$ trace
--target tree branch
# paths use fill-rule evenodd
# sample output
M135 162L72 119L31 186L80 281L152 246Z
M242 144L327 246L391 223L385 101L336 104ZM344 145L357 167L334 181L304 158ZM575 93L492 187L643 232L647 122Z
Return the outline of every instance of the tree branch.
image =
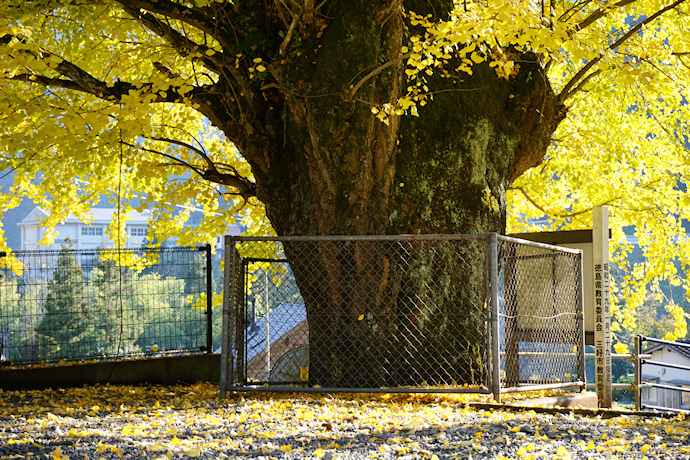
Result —
M633 27L629 31L616 41L606 48L613 50L621 45L638 32L646 25L652 22L657 18L666 12L675 8L687 0L677 0L671 4L666 6ZM564 87L559 95L560 102L563 103L575 93L574 87L586 76L587 72L603 58L603 53L597 57L592 59L573 76Z
M143 10L181 21L194 27L208 34L221 43L225 47L230 45L224 41L224 37L217 28L215 21L208 19L214 17L218 14L210 14L209 7L201 8L193 8L187 7L179 3L168 0L116 0L123 8L135 11L139 10Z
M52 53L45 51L34 52L23 50L22 53L28 53L37 59L42 60L56 72L66 78L47 77L47 76L28 73L15 75L8 79L13 80L39 84L46 87L59 88L82 92L110 102L121 102L123 97L129 95L131 91L143 94L151 94L155 96L151 102L160 103L164 102L177 103L190 99L201 102L208 106L213 103L205 100L211 94L217 92L216 85L195 86L189 91L181 92L179 87L171 87L165 92L153 91L153 84L147 83L135 84L118 80L114 83L107 83L95 77L80 67ZM9 43L14 37L7 35L0 37L0 43ZM59 58L60 62L56 64L54 60L50 62L51 57Z
M609 11L613 9L622 7L635 2L639 0L622 0L607 8L603 9L598 9L591 14L586 18L577 24L575 26L571 34L572 35L582 30L591 25L599 19L605 16Z
M577 93L577 92L581 91L585 84L591 80L593 78L601 73L601 69L597 69L589 74L581 80L578 84L571 92L573 94Z
M168 25L160 21L156 16L151 13L142 11L137 9L122 5L123 10L155 34L163 38L182 56L188 58L192 55L198 53L203 57L193 57L192 59L199 62L210 70L219 73L224 64L222 56L220 53L209 56L206 54L211 48L197 43L189 39Z
M152 140L157 141L164 142L183 147L195 153L202 158L209 168L215 169L215 163L209 158L207 154L200 149L188 143L179 140L167 138L155 137L151 137Z
M142 12L124 4L129 2L120 2L124 10L150 31L164 39L184 57L189 57L193 53L200 53L202 57L190 58L199 62L211 71L224 76L227 71L240 87L248 103L252 106L257 97L257 93L252 87L247 76L246 69L235 67L237 56L230 45L224 48L222 53L217 53L211 56L206 54L211 48L201 45L187 38L168 25L163 23L150 12ZM149 3L136 1L131 3Z
M189 164L169 154L149 149L139 146L131 146L143 150L163 156L177 162L181 166L185 166L192 170L202 178L208 181L235 188L242 197L247 198L252 196L256 196L256 184L252 181L238 174L234 168L228 168L233 172L229 173L222 172L218 170L216 165L206 153L188 143L176 139L152 137L151 139L156 141L165 142L189 149L201 157L208 167L206 169L202 169Z
M572 3L570 7L564 10L564 12L556 19L559 21L564 22L568 21L571 17L589 3L592 1L590 0L580 0Z
M162 152L127 142L123 140L120 140L120 143L131 148L155 154L167 158L173 162L168 165L173 166L181 166L191 170L198 175L202 176L204 171L172 155Z
M119 2L124 10L152 32L164 39L184 57L189 57L192 52L202 54L201 58L197 57L193 58L210 70L218 74L229 72L240 87L248 103L252 105L258 96L257 92L253 89L247 77L247 70L243 68L238 68L234 65L238 58L231 43L224 39L225 35L218 32L215 22L205 21L207 13L212 17L217 16L204 11L208 9L191 9L166 0L141 1L137 0L121 0ZM207 33L221 44L223 51L210 56L206 54L211 48L197 43L189 39L168 25L163 23L153 13L160 14L170 18L179 20L194 26ZM147 10L142 12L141 8Z
M387 68L392 66L411 56L414 52L409 52L397 58L387 62L379 66L373 70L359 81L350 91L350 97L354 97L355 94L359 89L365 83L374 76Z
M29 83L36 83L46 87L66 89L89 94L110 102L121 102L123 96L128 95L130 91L145 92L151 88L151 84L145 84L141 86L136 86L130 83L118 81L112 87L108 87L106 83L96 79L87 82L68 79L54 78L31 74L19 74L8 79L12 80L21 81ZM205 86L196 88L182 96L175 88L169 89L164 96L156 92L148 93L155 95L154 103L180 103L184 97L192 99L197 95L210 92L213 86Z
M154 94L155 98L152 102L168 102L172 103L179 102L186 98L192 98L197 95L212 93L215 89L215 85L206 85L194 88L190 91L183 94L179 92L179 88L172 87L164 93L151 91L153 84L147 83L137 85L127 82L119 81L109 84L93 76L78 66L52 53L44 51L33 52L25 50L21 53L27 53L44 62L63 78L50 77L28 73L15 75L9 79L14 80L40 84L47 87L53 87L77 91L92 95L107 101L121 101L122 97L133 91ZM14 37L10 35L5 35L0 38L0 43L9 43ZM48 60L53 57L59 58L60 62L56 64Z
M16 75L7 79L30 83L34 83L50 88L59 88L88 94L109 102L122 102L124 96L130 95L134 92L141 95L151 95L148 101L152 103L187 103L191 101L199 104L198 111L206 116L219 127L224 127L228 113L223 110L222 92L217 84L196 86L181 93L180 87L171 87L166 91L157 90L152 83L148 82L136 84L120 81L109 83L96 78L78 66L61 58L60 63L50 57L60 57L42 50L33 51L23 50L17 52L27 53L39 60L43 61L64 78L28 73ZM23 39L9 35L0 36L0 44L10 43L14 38ZM244 95L245 100L250 103L252 99L252 88L248 87ZM243 190L251 196L251 187L245 186ZM243 127L248 130L255 129L245 123Z
M93 93L84 90L79 84L74 81L56 78L52 78L29 74L19 74L10 78L10 80L21 81L29 83L37 83L47 87L59 88L83 92L91 94Z
M297 24L298 24L298 16L294 14L287 33L284 39L279 48L279 56L285 56L286 49L290 42Z
M617 196L596 205L576 212L568 213L552 213L535 201L527 192L523 187L511 187L507 190L515 190L520 192L529 203L537 209L545 214L545 215L560 218L569 218L576 217L591 211L598 206L604 206L609 205L616 201L620 200L623 196Z

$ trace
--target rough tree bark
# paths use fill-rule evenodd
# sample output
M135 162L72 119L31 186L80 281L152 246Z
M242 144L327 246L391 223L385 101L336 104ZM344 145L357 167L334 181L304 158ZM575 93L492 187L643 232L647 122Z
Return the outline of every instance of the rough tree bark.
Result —
M300 25L289 39L282 35L278 41L289 63L276 71L277 83L265 86L262 117L265 129L240 138L238 143L256 178L256 196L265 203L268 216L279 235L347 235L424 233L478 233L505 231L505 189L520 173L542 161L551 136L564 113L546 79L538 55L519 55L520 70L512 80L499 79L487 65L475 66L473 75L451 73L451 78L432 77L429 85L436 93L433 101L419 110L419 117L393 117L389 125L379 122L371 112L372 104L394 103L406 84L401 49L409 32L405 27L402 8L442 18L452 5L449 1L369 1L329 2L317 15L296 18ZM456 292L460 286L465 290L482 289L483 252L467 249L464 258L476 262L458 273L453 256L442 255L424 259L422 265L436 270L395 271L383 256L375 260L361 245L352 244L318 258L308 257L294 245L286 248L308 309L310 327L311 383L332 386L373 386L407 384L433 380L444 383L473 380L481 361L455 363L447 373L437 372L444 350L472 351L467 337L483 338L481 318L469 317L466 297ZM456 287L435 303L435 310L410 314L417 306L402 303L424 285L440 286L445 283ZM417 350L407 350L398 336L407 326L422 332ZM356 321L363 310L376 313L375 317L399 318L395 321ZM371 285L386 285L385 296L370 293ZM402 360L407 364L396 370Z
M280 84L266 90L269 135L249 138L241 149L255 173L258 197L265 203L268 216L279 235L340 235L504 232L505 222L505 189L528 168L541 163L552 134L564 113L547 82L538 55L519 55L520 71L511 81L499 79L487 65L476 66L473 75L453 74L451 78L432 77L429 86L436 91L433 101L419 110L420 117L393 117L389 126L379 122L371 112L372 104L394 103L402 94L405 81L403 62L384 67L385 63L399 60L409 31L405 29L401 8L443 17L452 2L438 1L425 2L328 2L328 24L319 40L314 33L294 36L286 48L308 58L295 60L280 72ZM482 319L470 315L467 296L456 291L483 290L483 251L467 248L463 258L474 262L458 272L455 258L447 254L419 259L434 270L401 270L384 257L373 258L374 251L353 243L317 259L290 245L286 249L307 305L310 327L310 383L326 386L371 386L474 381L482 360L455 362L447 353L476 353L478 344L471 341L484 337ZM404 302L425 285L455 287L439 293L433 310L411 314L418 307ZM420 331L416 350L407 350L400 335L409 328ZM356 321L363 310L388 321ZM370 292L372 285L386 285L384 296ZM351 91L364 78L368 78L354 95ZM380 66L385 68L372 76L370 71ZM438 371L439 363L445 363L447 371Z
M566 112L550 87L538 55L515 55L520 70L508 81L497 77L487 64L476 65L472 76L447 68L449 78L429 77L434 100L419 110L419 117L392 117L388 126L376 119L370 108L397 101L406 88L402 47L409 44L410 29L405 23L404 10L444 19L454 3L450 0L327 0L323 2L264 2L235 0L234 5L215 5L213 28L194 17L185 17L221 37L224 53L209 59L208 65L221 68L219 81L210 92L194 94L200 110L234 142L252 167L256 187L228 181L242 193L255 194L265 204L267 215L279 235L351 235L504 232L506 211L505 192L509 184L529 168L541 163L554 130ZM437 300L435 311L411 315L413 307L401 301L423 285L460 286L466 291L481 289L479 268L458 272L453 257L441 255L420 260L420 265L435 269L401 272L390 259L367 260L364 249L353 243L334 254L308 257L296 246L285 247L307 306L310 326L310 377L313 384L370 386L411 383L433 373L435 354L445 346L472 348L467 338L480 333L483 326L476 318L458 322L467 306L456 291ZM412 316L423 333L421 348L428 351L412 363L421 372L382 370L375 363L361 373L365 351L377 348L383 361L394 362L406 359L395 336ZM263 57L268 69L252 81L236 70L240 53ZM161 36L161 25L136 9L141 2L122 0L129 12ZM364 309L401 320L386 325L354 321ZM475 362L460 376L433 374L439 380L467 379L481 363ZM366 291L371 283L384 286L385 295L376 296ZM347 376L370 374L370 381L352 382ZM462 257L469 261L484 257L471 250ZM355 273L345 274L346 267L356 267Z

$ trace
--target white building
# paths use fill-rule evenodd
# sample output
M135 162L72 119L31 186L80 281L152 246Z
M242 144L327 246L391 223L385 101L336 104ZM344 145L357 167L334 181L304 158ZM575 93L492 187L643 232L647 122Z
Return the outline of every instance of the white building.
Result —
M88 225L72 214L63 222L56 226L57 237L49 246L37 244L45 236L45 230L40 223L48 214L37 206L18 224L21 229L21 250L35 250L60 249L66 239L70 239L75 249L96 249L102 247L111 247L115 245L105 232L108 225L112 222L116 210L112 208L91 208L91 214L94 218ZM127 216L126 230L128 234L127 247L140 247L144 242L148 227L148 214L131 211Z
M646 363L642 367L642 377L644 382L657 384L661 387L642 388L642 405L647 406L652 406L684 410L690 410L690 391L681 391L673 389L673 387L681 389L690 390L690 343L680 343L676 345L663 343L656 346L645 352L653 355L649 361L668 364L671 366L663 366ZM687 368L685 369L672 367L673 365Z
M46 217L47 213L38 207L34 208L18 225L21 230L21 250L59 250L68 237L71 241L74 249L95 249L103 247L113 247L114 243L110 240L105 231L112 221L116 211L114 208L92 208L90 212L93 218L90 224L86 224L72 214L62 223L56 226L57 236L53 243L47 246L37 244L45 236L45 230L41 224L42 219ZM131 211L127 216L126 230L128 234L127 247L132 248L141 247L145 240L149 224L150 214ZM220 232L215 242L216 249L222 252L224 241L223 235L241 235L245 228L238 224L228 225L224 232ZM191 226L198 225L198 221L191 221Z

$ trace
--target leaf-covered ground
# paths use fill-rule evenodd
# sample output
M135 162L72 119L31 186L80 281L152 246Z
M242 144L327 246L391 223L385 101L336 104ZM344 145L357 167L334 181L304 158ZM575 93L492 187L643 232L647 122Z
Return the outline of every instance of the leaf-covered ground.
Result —
M101 386L64 390L28 391L0 391L0 459L29 458L70 459L129 458L242 458L283 459L318 458L327 460L356 458L497 459L613 459L690 459L690 418L668 418L624 416L609 418L568 414L550 414L532 410L519 411L489 410L465 405L472 396L402 395L377 395L241 394L220 400L217 387L209 384L198 384L191 386Z

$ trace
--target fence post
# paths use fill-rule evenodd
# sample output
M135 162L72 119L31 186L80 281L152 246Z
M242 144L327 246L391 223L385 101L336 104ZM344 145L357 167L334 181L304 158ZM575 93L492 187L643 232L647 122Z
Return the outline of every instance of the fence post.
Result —
M234 318L231 318L231 296L235 291L235 279L236 275L234 271L236 264L234 259L235 257L234 243L229 235L224 236L224 256L223 297L222 320L223 325L221 342L220 373L220 397L225 398L227 394L227 388L229 381L232 381L229 362L232 356L231 345L234 341L230 336L229 329L234 326Z
M213 326L212 317L213 297L212 274L212 259L211 244L205 245L206 261L206 340L206 353L213 353Z
M498 238L496 233L489 234L489 269L491 292L491 329L492 383L492 390L494 398L497 403L501 403L500 365L500 342L498 292Z
M578 358L578 368L579 376L582 381L581 392L586 391L587 384L585 354L585 335L584 312L585 305L584 294L584 272L583 268L584 256L583 252L580 252L578 259L577 269L578 293L577 293L580 306L577 315L579 323L579 344L580 352Z
M268 272L265 268L264 273L264 314L265 336L266 351L265 354L266 378L267 382L270 378L271 364L271 348L270 327L268 291Z
M635 402L635 410L640 411L642 407L641 398L642 368L641 370L642 361L640 358L642 351L642 338L639 334L635 336L634 343L635 356L634 363L634 380Z
M593 211L593 227L592 231L594 271L593 275L594 299L601 299L601 305L594 304L595 317L595 359L596 389L599 408L612 408L611 336L610 277L608 208L604 206L598 206Z
M9 360L9 352L6 351L6 349L9 349L9 333L2 330L0 330L0 362L5 362L3 361ZM0 251L0 258L6 257L7 255L5 251ZM5 274L3 273L1 278L6 278ZM0 298L0 302L5 299ZM7 340L5 339L7 335ZM7 345L4 343L7 342Z

